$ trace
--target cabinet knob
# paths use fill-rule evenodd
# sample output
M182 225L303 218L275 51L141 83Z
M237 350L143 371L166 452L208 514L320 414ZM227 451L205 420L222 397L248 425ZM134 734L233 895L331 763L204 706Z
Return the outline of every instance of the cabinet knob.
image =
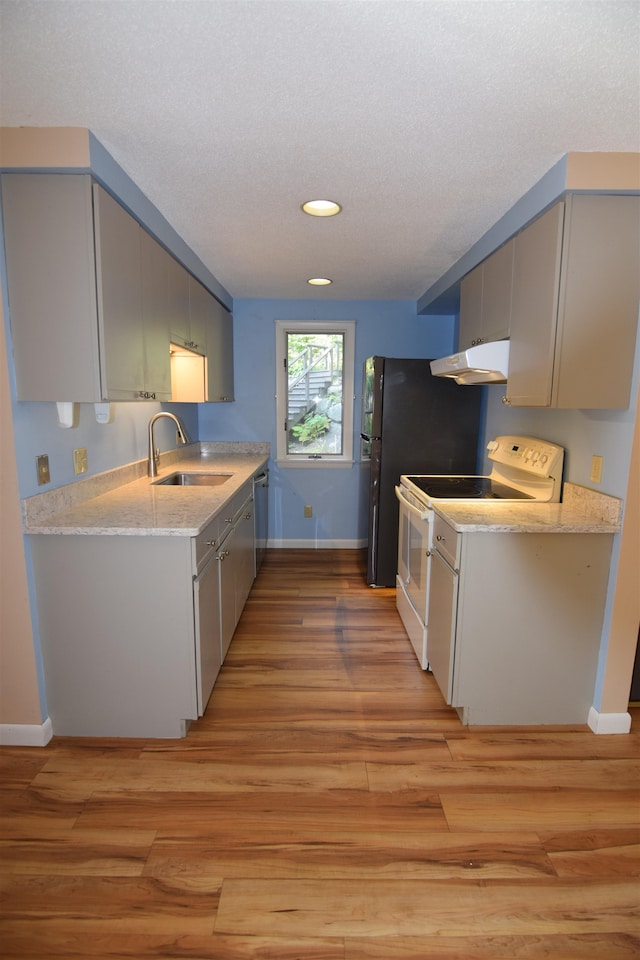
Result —
M440 542L444 543L446 538L445 537L441 535L437 535L436 538L437 541Z
M502 403L507 406L511 406L511 401L509 397L505 395L505 396L502 397Z
M205 542L205 545L210 547L214 547L216 545L216 541L214 540L210 540Z

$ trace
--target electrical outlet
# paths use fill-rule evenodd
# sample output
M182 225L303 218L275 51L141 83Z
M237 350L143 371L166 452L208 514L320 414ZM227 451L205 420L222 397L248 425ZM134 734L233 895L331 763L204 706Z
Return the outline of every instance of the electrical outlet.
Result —
M38 485L43 485L50 482L50 477L49 460L48 455L36 455L37 481Z
M590 480L595 483L601 483L603 464L603 456L593 455L592 459L590 476Z
M73 450L73 458L75 474L80 474L88 472L88 461L86 448L78 448Z
M304 508L304 517L307 518L312 518L313 514L312 507L311 505L305 505Z

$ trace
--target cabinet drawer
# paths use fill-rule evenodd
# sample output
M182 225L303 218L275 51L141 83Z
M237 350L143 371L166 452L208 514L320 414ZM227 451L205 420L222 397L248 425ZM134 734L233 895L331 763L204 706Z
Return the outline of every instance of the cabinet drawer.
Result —
M455 529L442 518L436 515L434 522L434 547L447 561L454 569L459 570L462 535L456 532Z
M223 522L221 513L208 524L204 531L193 540L193 554L194 570L199 573L209 556L218 546L222 535L228 526Z

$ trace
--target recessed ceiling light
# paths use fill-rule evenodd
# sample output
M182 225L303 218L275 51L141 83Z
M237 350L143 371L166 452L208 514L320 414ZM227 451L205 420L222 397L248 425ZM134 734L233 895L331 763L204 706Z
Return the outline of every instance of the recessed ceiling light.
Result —
M311 285L315 285L319 286L328 285L334 282L328 278L323 278L317 277L319 278L311 278L307 280L307 283Z
M341 212L342 208L340 204L330 200L312 200L302 204L301 209L306 213L312 216L321 217L330 217L336 215Z

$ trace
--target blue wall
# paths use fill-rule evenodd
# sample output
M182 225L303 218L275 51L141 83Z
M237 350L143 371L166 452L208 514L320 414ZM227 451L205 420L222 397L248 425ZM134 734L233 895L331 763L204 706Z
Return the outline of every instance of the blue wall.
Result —
M235 403L200 405L198 431L201 440L227 440L246 439L270 442L274 456L276 448L276 421L275 320L356 320L354 428L354 463L350 468L342 466L304 468L280 467L272 460L270 464L269 535L272 545L290 545L294 540L301 546L354 546L366 536L366 517L360 495L359 436L363 362L370 355L402 357L435 357L451 352L454 340L454 317L417 317L414 301L380 301L264 300L234 300ZM313 517L305 520L303 513L304 504L312 505Z

